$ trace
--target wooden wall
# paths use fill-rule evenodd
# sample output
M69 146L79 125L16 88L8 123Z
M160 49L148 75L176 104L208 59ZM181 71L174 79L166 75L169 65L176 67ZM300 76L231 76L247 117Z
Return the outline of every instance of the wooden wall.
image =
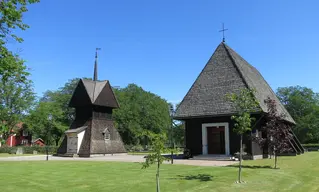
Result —
M185 122L185 140L186 148L190 150L193 156L194 155L198 155L202 154L202 124L205 123L220 123L225 122L229 123L229 138L230 154L233 155L240 150L240 136L236 134L233 130L234 126L234 122L232 121L230 116L220 116L218 117L198 118L194 118L186 120L184 120ZM251 133L247 133L249 134L244 135L244 139L243 143L246 147L246 152L252 155L261 155L263 154L263 150L261 149L257 143L252 143L250 139L250 137ZM260 114L255 116L256 120L260 119ZM261 123L257 123L255 129L259 127Z

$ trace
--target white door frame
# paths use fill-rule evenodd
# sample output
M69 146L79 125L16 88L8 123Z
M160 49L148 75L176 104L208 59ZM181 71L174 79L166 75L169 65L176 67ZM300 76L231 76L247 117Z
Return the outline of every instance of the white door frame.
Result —
M203 155L207 155L208 153L207 135L207 127L218 126L216 127L223 126L225 127L225 155L230 155L229 140L229 123L225 122L221 123L208 123L202 124L202 153Z

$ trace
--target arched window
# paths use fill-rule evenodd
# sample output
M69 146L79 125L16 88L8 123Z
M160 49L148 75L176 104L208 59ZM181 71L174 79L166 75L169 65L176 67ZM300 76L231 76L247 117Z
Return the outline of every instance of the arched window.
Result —
M104 138L104 140L110 140L110 133L107 127L103 132Z

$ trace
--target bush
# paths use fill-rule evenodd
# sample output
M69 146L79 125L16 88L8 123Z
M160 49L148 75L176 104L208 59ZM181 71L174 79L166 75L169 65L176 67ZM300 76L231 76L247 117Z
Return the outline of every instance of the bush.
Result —
M46 148L45 146L41 147L42 146L19 146L11 147L7 146L3 146L1 147L0 148L0 153L4 153L15 154L18 148L22 148L25 154L33 154L33 151L37 151L38 154L45 154L46 152ZM57 146L48 146L48 148L49 154L53 154L57 152Z
M305 149L307 151L319 151L319 144L302 144L302 145Z
M319 147L319 144L302 144L303 147Z

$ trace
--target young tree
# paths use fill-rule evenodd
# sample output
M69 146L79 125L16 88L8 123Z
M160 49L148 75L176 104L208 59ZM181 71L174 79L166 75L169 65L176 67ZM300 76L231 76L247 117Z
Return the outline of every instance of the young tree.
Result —
M165 146L166 141L167 143L167 137L165 133L161 133L157 134L147 130L145 131L143 131L143 135L147 136L148 140L149 139L151 146L151 150L149 156L148 154L144 163L142 163L142 168L144 169L149 167L153 164L157 164L156 179L157 192L160 192L160 166L165 160L169 161L171 159L161 155L164 153L166 153L170 151L170 149L167 149Z
M277 166L277 162L278 154L281 153L285 152L289 152L291 148L290 146L290 142L288 142L292 139L291 128L284 120L285 114L278 113L276 105L276 101L268 97L265 101L266 104L268 108L268 112L265 117L266 123L261 127L261 131L265 133L267 137L258 137L254 139L258 142L262 148L266 145L267 145L271 153L273 153L275 158L275 163L274 167L276 170Z
M240 158L238 177L238 182L241 183L242 181L241 177L242 165L243 143L243 136L246 132L251 131L251 125L254 118L252 116L251 118L251 113L256 111L259 110L259 105L254 95L255 91L250 89L243 89L237 94L235 93L228 95L228 98L232 103L236 109L237 110L237 114L232 116L231 119L235 121L234 127L233 131L240 135L240 155L239 160Z

